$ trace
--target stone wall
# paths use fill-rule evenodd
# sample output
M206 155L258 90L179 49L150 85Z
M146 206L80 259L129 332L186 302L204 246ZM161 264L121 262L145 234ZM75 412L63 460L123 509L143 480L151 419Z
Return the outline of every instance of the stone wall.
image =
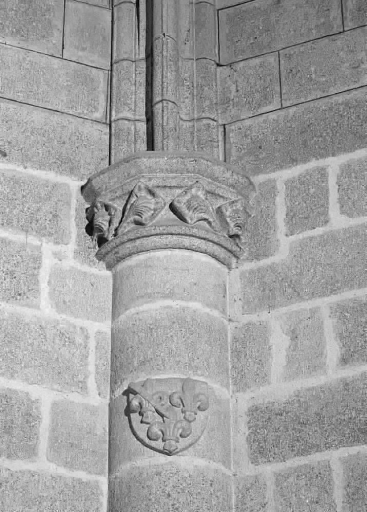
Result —
M94 263L92 246L84 229L84 204L80 197L80 187L87 176L109 164L109 81L111 14L107 0L90 0L86 2L55 0L11 1L0 4L0 269L0 489L0 509L5 512L38 511L105 511L107 500L107 416L111 286L109 273Z
M259 194L254 205L255 214L250 223L248 257L231 276L232 372L235 492L235 510L256 512L327 511L347 512L366 509L367 496L364 483L367 475L366 428L366 334L367 274L366 245L367 141L366 137L367 59L367 11L365 2L356 0L281 0L257 0L246 2L219 0L220 82L219 103L224 130L226 159L250 175L258 186Z

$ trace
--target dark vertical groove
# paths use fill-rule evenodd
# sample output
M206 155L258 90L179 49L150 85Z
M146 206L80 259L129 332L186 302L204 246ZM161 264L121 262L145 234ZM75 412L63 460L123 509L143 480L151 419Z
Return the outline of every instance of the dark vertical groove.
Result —
M153 68L153 61L152 63L153 55L153 0L146 0L146 46L145 50L146 68L146 72L145 105L146 126L147 150L152 151L154 150L153 110L152 105Z
M281 68L280 51L278 51L278 60L279 78L280 98L280 107L283 108L283 101L282 84Z
M343 32L345 31L344 14L344 5L343 7L344 1L342 0L340 0L341 4L341 12L342 24Z
M108 121L109 125L109 166L112 162L112 155L113 143L112 130L113 126L112 111L113 84L114 52L114 11L115 7L113 5L113 0L111 0L111 37L110 60L110 67L108 85L109 89L108 100L109 104L107 108L109 109L109 117Z
M62 57L64 57L64 53L65 39L65 32L66 14L66 0L64 0L63 20L62 40Z

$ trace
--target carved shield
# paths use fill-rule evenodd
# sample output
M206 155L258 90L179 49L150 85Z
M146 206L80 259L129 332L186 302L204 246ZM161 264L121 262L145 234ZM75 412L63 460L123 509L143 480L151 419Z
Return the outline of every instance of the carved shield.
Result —
M196 443L203 433L207 425L209 404L208 388L207 383L189 378L184 379L176 378L168 378L164 379L150 379L130 384L128 388L128 410L130 426L136 438L148 448L167 455L176 455Z

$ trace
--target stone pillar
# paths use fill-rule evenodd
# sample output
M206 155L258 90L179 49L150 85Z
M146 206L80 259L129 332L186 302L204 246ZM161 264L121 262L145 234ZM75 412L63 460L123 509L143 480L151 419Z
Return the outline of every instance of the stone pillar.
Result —
M247 206L254 187L247 178L237 174L225 164L194 154L146 152L127 158L93 176L83 188L83 197L91 205L87 213L98 248L97 258L104 261L113 274L113 298L110 423L109 512L197 511L226 512L232 509L229 349L227 309L227 275L241 253L241 234L248 215Z

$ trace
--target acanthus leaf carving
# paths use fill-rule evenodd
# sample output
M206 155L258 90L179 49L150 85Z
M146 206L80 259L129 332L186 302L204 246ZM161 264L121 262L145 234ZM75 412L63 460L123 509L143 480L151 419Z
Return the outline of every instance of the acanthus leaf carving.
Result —
M240 241L244 233L246 224L250 216L250 215L246 208L245 202L241 197L225 203L219 206L216 210L218 218L226 233L230 238L234 238Z
M120 222L122 213L118 207L110 203L99 200L97 200L87 209L86 214L87 221L92 225L92 236L94 243L98 246L102 245L105 242L110 240L114 237L116 229Z
M205 422L196 422L198 413L207 411L209 407L209 399L205 383L188 378L184 379L178 379L181 383L175 390L162 388L167 387L172 387L171 379L160 379L156 381L148 378L144 383L130 383L129 392L133 395L129 400L129 411L132 427L137 438L146 445L157 451L170 455L177 453L191 445L199 438L205 427ZM132 418L137 412L141 420L137 421ZM188 440L187 445L182 445L181 439ZM149 442L154 442L150 446ZM196 428L192 429L194 424Z

